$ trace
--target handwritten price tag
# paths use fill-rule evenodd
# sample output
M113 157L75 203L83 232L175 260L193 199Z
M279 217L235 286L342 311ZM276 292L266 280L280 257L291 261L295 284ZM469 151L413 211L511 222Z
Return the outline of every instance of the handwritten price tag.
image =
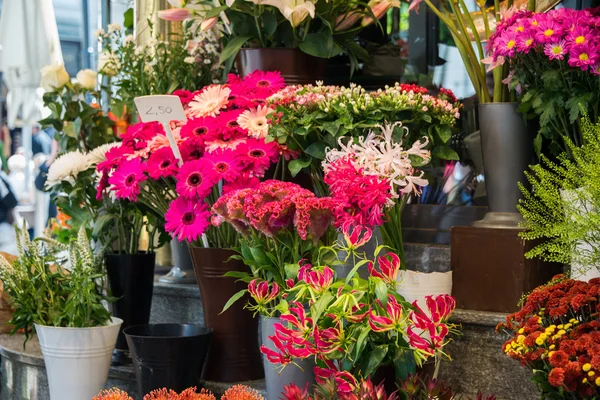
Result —
M179 97L172 95L156 95L154 96L142 96L134 99L137 108L142 122L149 122L158 121L163 125L173 153L178 160L180 166L182 163L182 158L179 149L171 131L170 126L170 121L186 121L187 119Z

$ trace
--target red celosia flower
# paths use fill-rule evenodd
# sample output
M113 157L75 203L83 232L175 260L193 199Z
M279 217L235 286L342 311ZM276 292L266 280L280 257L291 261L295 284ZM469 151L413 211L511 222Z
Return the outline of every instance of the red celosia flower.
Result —
M117 198L122 199L126 199L132 201L136 201L137 197L141 190L141 185L147 178L144 172L145 170L145 166L140 159L133 159L122 163L114 172L108 181Z
M316 244L324 234L334 220L332 211L334 203L332 199L327 197L322 198L301 196L300 198L294 198L295 208L294 220L293 221L297 231L302 240L311 240Z
M151 154L148 160L148 175L153 179L157 180L161 178L174 177L178 171L177 161L170 148L164 147Z

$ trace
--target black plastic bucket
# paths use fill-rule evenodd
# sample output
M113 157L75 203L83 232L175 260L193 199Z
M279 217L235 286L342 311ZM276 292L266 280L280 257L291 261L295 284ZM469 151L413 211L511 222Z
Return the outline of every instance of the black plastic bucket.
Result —
M151 324L127 327L124 331L128 343L136 374L139 396L141 398L153 390L163 388L171 389L179 392L194 386L198 386L209 345L212 329L196 324Z

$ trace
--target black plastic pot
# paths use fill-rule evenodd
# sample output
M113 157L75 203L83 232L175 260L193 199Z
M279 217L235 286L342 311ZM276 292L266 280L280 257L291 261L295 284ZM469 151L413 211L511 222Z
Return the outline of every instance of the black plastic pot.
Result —
M165 388L172 389L179 392L191 387L198 386L200 377L208 349L213 329L196 324L192 325L184 324L151 324L127 327L124 331L133 361L140 398L156 389Z
M129 359L127 354L128 348L123 331L127 327L135 325L143 325L149 323L153 291L155 263L155 253L139 253L134 255L120 254L109 254L105 256L108 279L112 296L118 298L113 305L113 315L124 320L117 341L113 363L118 364L128 363Z

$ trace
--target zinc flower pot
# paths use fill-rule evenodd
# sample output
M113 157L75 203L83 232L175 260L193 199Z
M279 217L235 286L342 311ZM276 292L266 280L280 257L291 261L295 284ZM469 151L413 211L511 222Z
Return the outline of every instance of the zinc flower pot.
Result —
M247 267L242 261L236 260L228 261L230 257L237 254L231 250L214 248L189 247L199 287L203 306L205 325L214 330L211 341L204 370L202 376L203 380L222 382L239 382L260 379L264 378L261 356L258 344L258 319L253 317L251 312L243 308L249 298L245 296L240 299L225 312L221 313L228 300L235 294L248 287L243 283L238 281L234 278L223 276L230 271L247 271Z
M450 295L452 290L452 271L444 272L436 272L426 273L409 270L402 270L398 272L397 281L397 292L403 296L409 303L416 301L423 309L425 306L425 297L441 295L445 294Z
M35 325L47 372L51 400L74 400L91 399L104 389L106 384L112 355L122 321L118 318L113 318L107 326L84 328L70 328Z
M132 357L136 376L139 398L156 389L167 388L180 392L190 387L197 387L209 347L212 329L196 324L151 324L127 327L124 331Z
M321 80L324 78L327 59L319 58L307 54L298 49L286 48L248 48L246 49L241 49L236 59L236 65L239 75L243 78L257 70L268 71L279 71L284 79L287 85L306 84L314 84L317 80Z
M474 226L490 228L517 228L519 223L522 219L516 208L521 195L517 182L526 182L524 173L533 159L533 137L523 118L517 111L517 103L486 103L479 105L479 122L482 145L482 151L485 174L485 185L487 194L489 211L482 220L474 222Z
M296 384L299 388L304 388L308 383L310 388L315 382L315 378L313 369L316 365L313 359L296 360L296 365L287 365L280 373L280 366L272 364L268 361L267 357L263 354L263 363L267 393L267 400L277 400L281 398L281 394L284 390L284 386L288 386L292 383ZM267 337L276 335L274 325L282 321L278 318L273 318L262 316L260 317L261 344L272 350L276 350L272 342Z
M105 258L109 285L112 295L118 299L113 304L113 315L124 320L117 340L114 363L119 364L130 362L127 343L123 331L128 326L149 324L153 291L155 263L155 253L140 253L134 255L122 254L107 254Z

